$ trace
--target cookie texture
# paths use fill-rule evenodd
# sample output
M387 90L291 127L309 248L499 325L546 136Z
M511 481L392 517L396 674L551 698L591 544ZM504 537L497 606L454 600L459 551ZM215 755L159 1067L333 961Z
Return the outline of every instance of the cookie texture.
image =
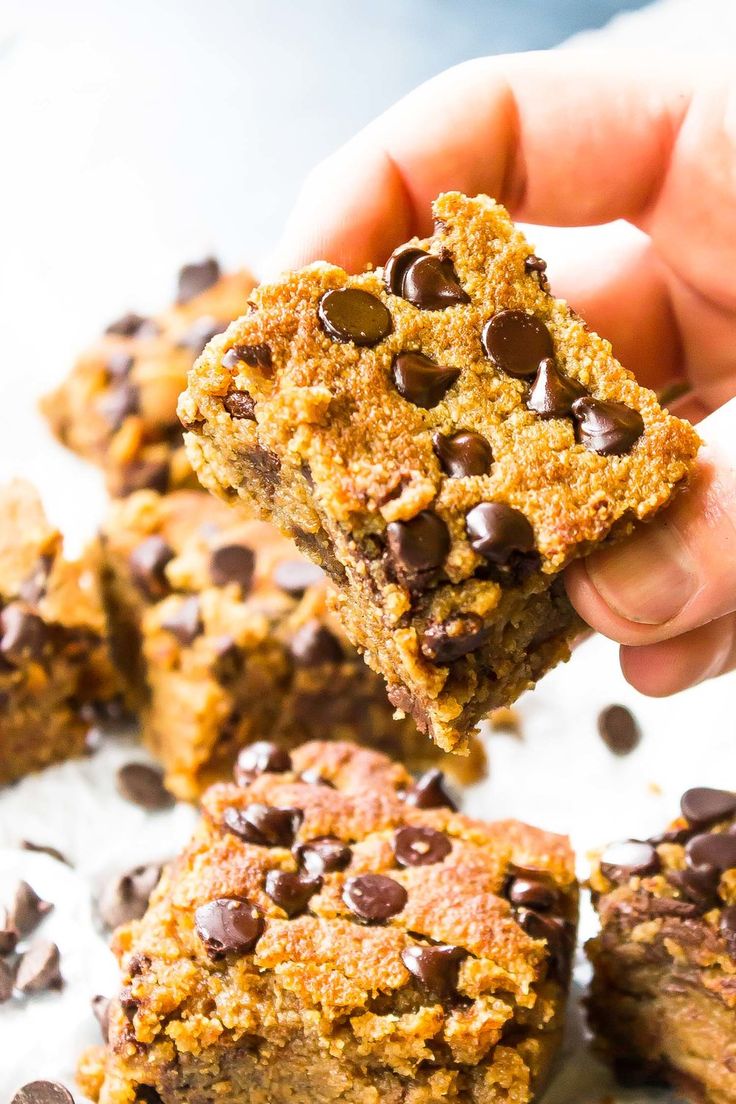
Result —
M663 833L648 840L623 840L604 850L590 880L602 930L586 947L595 971L588 1010L601 1052L611 1060L624 1083L670 1083L684 1097L700 1104L731 1104L736 1095L736 793L697 787L682 795L682 815Z
M117 496L148 487L161 491L198 484L185 455L176 409L178 397L186 382L186 373L207 342L243 311L255 280L247 270L223 275L216 261L210 259L185 267L180 271L177 299L168 309L150 318L130 313L112 322L98 341L82 354L63 383L41 401L41 407L54 433L64 445L104 469L109 491Z
M567 599L560 573L567 563L657 512L687 478L700 442L691 426L672 417L613 357L611 347L548 290L543 266L502 207L487 198L448 193L434 202L435 234L397 249L384 268L349 277L342 269L320 262L254 291L249 311L209 345L191 372L179 409L192 464L207 488L274 522L327 571L339 588L338 609L349 634L373 668L386 677L391 698L444 748L462 747L466 735L491 708L507 705L555 663L566 658L579 623Z
M528 1102L542 1086L559 1043L577 910L573 857L566 839L513 821L485 824L442 807L418 808L411 778L401 766L376 753L347 744L314 742L295 749L290 758L241 779L242 785L216 785L204 796L202 821L189 846L165 872L143 919L117 930L113 943L122 971L122 989L110 1007L108 1047L86 1055L82 1063L83 1087L102 1104L132 1104L137 1100L288 1104L409 1104Z

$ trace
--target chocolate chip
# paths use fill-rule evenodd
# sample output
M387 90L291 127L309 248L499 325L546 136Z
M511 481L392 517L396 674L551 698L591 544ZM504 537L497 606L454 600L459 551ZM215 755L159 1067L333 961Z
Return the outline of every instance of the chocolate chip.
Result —
M660 869L660 861L656 850L649 842L631 839L611 844L604 850L600 860L600 869L604 876L612 881L622 881L634 876L642 877L658 873Z
M11 1104L75 1104L72 1095L61 1083L42 1080L36 1080L25 1085L17 1091L12 1099Z
M721 915L719 923L719 930L727 945L731 957L736 957L736 905L732 905L723 909Z
M711 866L720 873L736 867L736 835L724 833L705 833L694 836L688 843L685 850L685 855L688 865L694 867Z
M242 673L244 660L243 653L230 635L223 635L212 639L213 659L213 672L215 676L223 685L236 678Z
M644 422L639 412L621 403L615 402L607 402L587 396L575 400L572 407L573 416L576 422L576 440L588 449L602 455L620 455L628 452L644 431Z
M140 396L137 387L124 379L108 390L98 403L98 409L113 430L119 429L127 417L139 413L140 407Z
M9 925L22 937L33 931L53 908L53 904L42 899L26 881L20 881L17 886L9 910Z
M109 378L120 381L125 379L131 371L135 362L133 356L129 353L119 350L110 354L105 362L105 369Z
M8 910L4 908L0 908L0 955L7 955L13 953L18 941L19 933L9 917Z
M247 593L251 588L255 564L255 556L253 550L242 544L223 545L211 553L209 573L214 586L224 586L230 583L236 583L240 586L243 593Z
M181 304L185 304L215 284L220 279L220 267L216 259L210 257L200 262L184 265L179 272L177 302Z
M554 351L551 335L546 325L539 318L522 310L511 309L500 311L487 322L482 332L482 343L487 356L492 359L498 368L515 378L527 378L535 375L542 360L553 356Z
M566 983L568 979L574 945L570 926L562 918L541 914L528 908L519 908L515 915L520 927L533 939L546 941L550 960L549 975L561 983Z
M235 768L235 780L240 785L249 785L255 776L264 773L284 773L292 770L292 762L289 753L284 749L273 743L266 741L257 741L243 748L239 753Z
M460 375L460 369L451 367L441 366L421 353L409 351L397 354L393 361L392 372L396 388L403 397L415 405L425 409L432 408L438 404Z
M401 953L402 961L411 974L418 980L425 989L441 995L448 995L457 991L459 965L467 956L467 952L461 948L444 944L422 945L417 944L404 948Z
M120 318L114 321L108 325L105 331L108 334L112 334L127 337L132 337L137 336L139 332L143 327L151 324L152 320L133 312L128 312Z
M528 553L534 551L534 532L527 518L519 511L503 503L491 502L483 502L471 509L466 516L466 527L472 548L492 563L500 565L507 565L515 553Z
M443 472L451 478L461 478L488 474L494 458L490 444L479 434L469 431L462 431L448 437L436 430L432 435L433 449L439 460Z
M525 260L524 265L525 274L529 275L533 273L537 274L540 288L545 291L549 289L549 282L546 275L547 263L546 261L534 254L530 254Z
M18 966L15 982L16 988L22 992L28 994L41 992L52 989L60 989L63 983L60 971L60 959L58 947L54 942L40 941L31 946L23 955Z
M253 951L264 929L264 921L260 910L246 898L234 897L232 898L217 898L197 908L195 914L195 926L197 934L204 944L208 955L214 960L221 959L230 953L245 954Z
M345 288L326 292L319 301L318 315L323 328L330 338L343 343L351 342L359 346L374 346L387 337L392 331L392 321L390 313L381 300L367 292L356 288Z
M399 295L420 309L429 310L440 310L454 305L470 303L470 298L461 286L450 259L442 259L416 247L404 246L392 254L385 268L384 277L388 289L394 294Z
M104 1042L109 1042L109 1018L111 1001L110 998L98 994L91 998L91 1004L93 1013L99 1025L101 1034Z
M709 865L702 866L688 866L682 870L672 870L667 872L667 881L677 888L686 897L697 905L701 911L706 911L714 907L718 904L717 890L720 879L719 871L714 867Z
M43 555L38 560L33 569L20 585L18 591L19 598L32 605L37 603L46 593L48 578L53 562L53 556Z
M288 593L299 597L310 587L320 584L325 578L323 570L317 565L304 560L288 560L280 562L275 569L273 577L275 584Z
M116 875L108 880L103 887L97 901L97 913L107 929L112 930L131 921L141 919L145 913L152 893L160 879L163 867L158 863L150 863L137 866L122 874Z
M15 976L16 970L15 963L0 959L0 1005L11 999L15 985Z
M41 659L50 638L49 628L41 618L20 602L13 602L6 606L0 614L0 653L5 660L12 664L20 665L31 660L37 661Z
M320 876L326 873L345 870L349 864L352 856L351 847L334 837L324 836L301 843L294 849L294 854L301 867L311 876Z
M681 810L683 817L694 827L706 827L719 821L732 817L736 812L736 794L725 790L705 787L695 787L686 791L681 798Z
M293 808L280 808L260 803L253 803L242 809L228 806L223 815L223 825L231 832L247 842L263 846L282 847L291 848L303 819L303 811Z
M303 873L296 873L277 870L270 870L266 877L265 884L265 892L271 899L291 917L304 911L311 897L320 891L323 879L319 876L309 876Z
M367 874L348 879L343 890L343 901L354 914L367 922L378 922L387 920L401 912L407 903L408 895L404 887L390 877L379 874Z
M300 666L309 667L328 663L333 664L340 663L344 657L342 648L336 636L316 619L307 622L299 628L293 637L290 644L290 650L295 662Z
M186 348L197 355L201 353L210 340L221 332L225 324L212 316L206 315L197 319L179 338L177 344L181 347Z
M601 737L610 750L614 753L621 756L627 755L636 748L641 739L641 732L633 714L624 705L611 705L600 712L598 719L598 730Z
M562 417L571 414L572 406L576 399L587 394L585 388L575 380L564 375L558 368L553 358L547 357L541 361L527 401L528 408L543 418Z
M445 522L430 510L424 510L408 521L393 521L387 527L388 550L396 576L401 583L407 587L421 589L434 581L450 549L450 536Z
M273 373L273 365L271 349L267 344L260 343L252 345L236 345L230 348L223 356L222 363L225 368L230 369L236 368L240 361L252 367L258 368L264 377L271 378Z
M162 619L161 624L162 628L172 633L183 646L189 646L203 630L203 625L200 613L200 604L199 597L195 595L185 599Z
M450 854L452 847L450 840L444 833L427 826L406 826L396 830L393 841L393 848L397 863L403 867L429 865L439 863Z
M539 912L547 912L555 908L559 902L559 894L555 887L537 878L526 876L516 876L510 882L506 891L506 895L511 904L517 907L524 907Z
M453 811L458 809L446 789L444 783L444 772L434 767L421 775L403 797L405 803L416 808L427 809L445 807Z
M169 586L164 569L174 557L174 551L162 537L154 535L141 542L131 553L129 559L130 570L137 585L149 599L155 600L164 597L168 592Z
M118 1003L123 1013L131 1024L133 1023L135 1016L139 1009L140 1005L137 999L133 997L130 987L125 987L118 993Z
M21 848L29 852L45 854L51 858L70 867L73 865L66 856L52 846L40 844L25 839L21 841Z
M454 615L441 622L432 624L421 635L420 648L422 655L433 663L447 664L480 648L487 640L490 630L485 627L480 616L472 612Z
M118 770L116 776L117 789L123 798L145 809L156 811L170 808L174 803L174 798L164 787L163 772L158 768L142 763L131 762L123 765Z
M223 405L227 411L234 419L255 421L255 401L247 390L233 390L226 395L223 401Z
M403 281L408 267L417 260L428 255L426 251L417 247L409 245L402 245L391 254L384 268L384 284L390 293L398 296L402 295Z
M121 472L118 494L123 497L131 494L138 490L147 489L163 494L169 490L170 476L168 460L140 460L126 465Z

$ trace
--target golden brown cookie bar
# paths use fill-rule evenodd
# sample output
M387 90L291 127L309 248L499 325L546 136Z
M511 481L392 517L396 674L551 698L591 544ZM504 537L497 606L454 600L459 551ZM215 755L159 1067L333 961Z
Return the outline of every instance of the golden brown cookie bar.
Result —
M648 840L627 840L610 845L602 854L590 882L601 925L601 932L586 945L594 970L589 1010L601 1051L612 1060L625 1083L668 1083L697 1104L731 1104L736 1098L736 793L700 787L686 791L681 800L682 815L663 834Z
M0 784L11 782L48 764L84 753L87 733L98 715L104 715L119 703L119 681L106 651L104 618L95 572L85 560L73 563L63 558L61 533L49 524L35 489L20 479L0 489Z
M122 971L122 988L110 1010L108 1047L83 1059L84 1086L104 1104L131 1104L135 1101L290 1104L527 1104L542 1086L560 1041L577 914L573 855L566 839L513 821L482 823L440 806L420 807L412 780L403 767L378 754L349 744L315 742L277 756L234 784L215 785L203 798L203 818L189 846L164 874L143 919L117 931L113 943Z
M317 263L254 292L251 310L209 345L193 370L180 404L190 459L208 488L272 520L327 570L341 589L340 612L350 636L388 683L391 699L446 748L461 746L465 735L491 708L507 704L568 652L568 641L579 628L559 574L570 560L658 510L686 478L699 444L692 427L668 415L613 357L610 346L548 292L543 266L501 206L482 196L471 199L452 192L434 202L434 237L400 247L382 270L351 276L329 264Z
M198 264L184 266L180 273L177 300L169 309L152 318L130 313L110 324L100 339L80 357L66 380L42 401L41 407L57 437L70 448L104 469L111 494L122 495L147 486L162 491L182 486L198 486L185 455L176 410L177 399L186 381L186 374L207 341L243 311L255 280L247 270L223 275L216 261L209 259Z
M132 704L142 715L145 743L165 766L167 786L181 798L194 798L206 783L228 774L240 747L263 738L278 739L290 747L311 738L348 738L400 756L418 771L441 765L462 782L476 779L484 769L484 753L475 740L470 759L440 754L408 718L394 719L383 680L365 665L326 606L327 586L323 573L266 523L246 520L205 492L182 491L163 496L144 490L113 504L102 534L103 576L114 652L122 671L127 673Z

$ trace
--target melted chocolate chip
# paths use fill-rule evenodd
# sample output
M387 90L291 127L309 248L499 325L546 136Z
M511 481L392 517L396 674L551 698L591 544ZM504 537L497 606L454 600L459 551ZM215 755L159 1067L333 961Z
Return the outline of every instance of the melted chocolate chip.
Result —
M398 296L402 295L403 281L408 267L417 260L428 255L426 251L417 247L409 245L402 245L391 254L384 268L384 281L386 288L390 293Z
M291 641L290 648L294 660L299 666L306 667L340 663L344 657L340 643L333 633L316 619L312 619L298 629Z
M403 797L405 803L416 808L427 809L444 807L456 811L456 806L445 787L444 780L444 773L435 767L421 775Z
M292 762L289 753L284 749L273 743L266 741L257 741L242 749L239 753L235 768L235 780L240 785L248 785L255 776L264 773L284 773L292 770Z
M422 589L434 581L450 549L450 534L443 520L430 510L424 510L408 521L393 521L387 527L388 550L396 577L404 585L410 588Z
M242 809L228 806L223 815L223 824L225 828L245 841L262 846L291 848L303 819L303 811L293 808L280 808L259 803L253 803Z
M412 247L404 247L393 254L386 266L385 279L391 291L422 310L439 310L456 305L470 303L470 298L460 284L451 261Z
M55 943L43 941L33 944L22 957L18 966L15 981L15 987L20 991L27 994L43 992L52 989L60 989L63 983L60 971L60 960L59 949Z
M649 842L636 840L627 840L610 844L603 853L600 860L600 868L603 875L610 880L615 882L627 880L630 876L638 876L642 877L658 873L660 869L660 860L655 849Z
M252 549L242 544L231 544L222 546L213 550L210 559L209 572L212 583L216 586L225 586L231 583L235 583L239 585L243 593L247 593L251 588L255 564L255 555Z
M232 346L224 355L222 361L223 366L228 369L236 368L239 362L241 362L258 369L265 378L271 378L273 374L273 361L270 347L264 343L249 345L240 344Z
M255 401L247 390L233 390L226 395L223 401L223 404L228 413L235 419L240 420L250 420L255 421Z
M401 912L407 903L408 895L404 887L390 877L379 874L367 874L348 879L343 890L343 900L350 910L361 919L368 922L379 922L387 920Z
M522 310L503 310L493 316L485 325L482 335L482 343L487 356L503 371L515 378L528 378L535 375L542 360L553 357L554 350L551 336L545 324L539 318Z
M688 843L685 850L686 861L690 867L712 866L719 874L736 867L736 835L725 833L706 833L694 836Z
M199 355L212 338L219 334L226 324L210 315L205 315L195 320L193 324L180 336L177 343L180 347L189 349L192 353Z
M622 756L630 753L637 747L641 739L641 732L634 716L627 708L621 705L611 705L602 711L598 718L598 730L601 737L610 750L615 754Z
M480 616L472 612L454 615L441 622L430 625L422 634L420 641L420 648L422 655L433 663L446 665L480 648L487 640L490 630L485 627Z
M469 431L462 431L448 437L436 430L432 435L433 449L439 460L443 472L451 478L461 478L488 474L491 468L493 456L490 444L479 434Z
M466 526L471 546L486 559L497 565L507 565L514 554L524 554L534 551L534 532L527 518L519 511L503 503L483 502L473 508L466 516Z
M168 592L169 586L164 569L174 557L174 551L162 537L154 535L141 542L129 556L129 566L135 582L147 597L154 600L164 597Z
M576 422L576 439L588 449L602 455L620 455L629 452L644 430L644 422L639 412L621 403L615 402L607 402L587 396L575 400L572 407L573 416Z
M511 904L517 907L524 907L539 912L547 912L555 908L559 902L559 894L555 887L536 877L519 875L510 881L506 891L506 895Z
M294 854L301 867L310 875L315 877L328 873L345 870L350 863L352 855L351 847L334 837L326 836L316 838L297 845L294 849Z
M441 862L450 854L452 847L450 840L444 833L427 826L406 826L396 830L393 841L393 848L397 863L403 867L429 865Z
M718 904L717 890L720 879L719 871L711 865L689 866L682 870L667 871L667 880L674 886L679 889L682 894L697 905L701 911L706 911Z
M393 378L398 392L408 401L421 408L428 409L437 405L460 376L460 369L451 367L441 366L419 352L410 351L397 354L392 365Z
M404 948L401 953L402 961L411 974L417 979L424 988L434 993L445 996L457 992L459 965L467 956L467 952L459 947L441 944L429 945L421 945L417 944Z
M367 292L356 288L346 288L326 292L321 298L318 309L318 315L324 331L334 340L343 343L351 342L359 346L374 346L387 337L392 331L392 321L390 313L381 300Z
M189 646L203 630L203 625L200 612L200 604L199 597L195 595L187 598L176 608L166 615L161 624L162 628L172 633L183 646Z
M575 380L564 375L557 367L553 358L547 357L540 362L527 402L528 408L543 418L562 417L571 414L573 402L586 394L585 388Z
M127 800L147 810L157 811L169 808L174 804L174 797L165 789L163 772L159 768L143 763L126 763L117 770L116 781L118 792Z
M179 272L177 302L181 304L185 304L215 284L220 279L220 267L216 259L210 257L200 262L184 265Z
M521 907L516 912L516 920L525 932L533 939L546 941L550 958L549 975L562 983L566 983L568 979L574 945L571 928L562 918L547 915L543 915L533 910Z
M302 873L296 873L277 870L270 870L266 877L265 884L265 893L290 917L299 914L305 910L311 897L320 891L322 886L322 878L318 876L312 876Z
M108 325L105 331L106 333L120 336L129 337L137 336L139 332L144 326L155 325L150 319L133 312L128 312L120 318L114 321Z
M253 951L264 929L264 921L260 910L246 898L217 898L197 908L195 915L195 925L197 934L203 942L208 955L215 961L230 953L245 954Z
M19 1089L12 1098L11 1104L75 1104L72 1095L61 1083L42 1080L38 1080L26 1084Z
M681 811L684 818L694 827L706 827L719 821L732 817L736 812L736 793L723 790L704 787L695 787L686 791L681 798Z
M20 665L32 660L37 661L41 659L50 639L50 630L43 620L20 602L13 602L5 607L0 614L0 654L4 660L13 665Z
M537 273L540 288L545 291L549 289L549 282L546 275L547 263L546 261L534 254L530 254L525 260L524 265L525 274Z
M324 579L324 572L319 566L308 561L302 560L288 560L280 562L274 572L273 577L275 584L288 593L299 597L311 586L319 585Z

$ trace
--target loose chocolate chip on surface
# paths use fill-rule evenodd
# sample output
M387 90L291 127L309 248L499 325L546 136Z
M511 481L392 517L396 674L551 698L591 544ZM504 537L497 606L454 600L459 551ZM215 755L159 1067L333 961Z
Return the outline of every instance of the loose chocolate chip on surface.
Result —
M697 867L712 866L719 874L736 867L736 835L725 833L705 833L694 836L686 845L685 854L686 861L689 866Z
M247 390L233 390L226 395L223 401L224 407L233 418L239 420L255 420L255 401Z
M384 268L384 282L387 290L391 293L398 296L402 296L403 281L407 270L410 265L421 258L428 256L426 250L410 245L402 245L391 254Z
M562 417L571 414L573 401L587 394L585 388L575 380L563 374L557 367L553 358L547 357L540 362L527 402L528 408L543 418Z
M143 327L151 324L151 320L134 312L129 312L108 325L105 331L108 334L112 334L120 336L131 337L136 336Z
M230 583L237 583L245 594L251 589L255 564L255 555L252 549L244 545L239 544L223 545L213 550L211 554L209 571L211 580L215 586L224 586Z
M619 881L626 880L632 876L647 876L657 873L660 869L660 860L654 847L646 841L632 840L627 840L611 844L604 850L600 860L600 868L603 875L612 881Z
M483 502L471 509L466 516L466 527L472 548L494 564L506 565L515 553L528 553L534 550L534 532L527 518L519 511L503 503L491 502Z
M180 605L165 616L161 623L162 628L172 633L183 646L189 646L203 630L203 625L200 612L200 602L198 596L194 595L183 600Z
M463 959L467 957L467 952L462 948L442 944L430 945L421 945L417 944L404 948L401 953L402 961L411 974L419 981L424 988L441 995L451 994L457 991L459 966Z
M39 844L25 839L21 841L21 848L30 852L46 854L53 859L70 867L73 865L68 858L57 849L48 845Z
M97 901L97 912L105 927L111 930L131 921L141 919L147 908L151 894L160 880L162 869L160 863L149 863L140 865L122 874L113 876L104 884Z
M324 572L318 565L302 560L287 560L277 564L273 577L275 584L288 593L300 597L309 587L320 584L325 578Z
M397 578L407 587L421 587L429 584L442 566L450 548L450 534L443 520L430 510L424 510L408 521L393 521L387 527L388 549Z
M20 1088L12 1098L11 1104L75 1104L72 1095L61 1083L42 1080L38 1080L29 1083Z
M586 396L575 400L572 406L572 413L576 423L576 440L588 449L602 455L620 455L629 452L637 440L644 433L644 423L640 413L622 403L599 400Z
M42 992L51 989L59 989L63 984L60 972L60 961L59 950L55 943L44 941L39 941L31 946L23 955L18 966L15 982L16 988L26 994Z
M485 628L481 617L471 612L452 616L444 621L430 625L421 635L420 648L422 655L433 663L448 664L461 657L468 654L481 647L488 638L489 630Z
M530 254L525 260L524 267L526 274L536 273L538 276L539 285L542 290L548 290L549 286L549 282L546 275L547 263L546 261L534 254Z
M601 711L598 718L598 730L601 737L610 750L614 753L621 756L628 754L637 747L641 739L641 732L634 716L625 706L614 704Z
M11 664L20 664L27 661L40 659L50 639L49 629L42 619L20 602L13 602L5 607L0 614L0 655Z
M142 763L133 762L125 764L118 769L116 777L117 789L123 798L143 808L156 811L170 808L174 803L174 798L164 787L163 772L158 768Z
M214 960L220 959L229 953L244 954L250 953L255 947L264 929L264 921L260 910L246 898L216 898L197 908L195 914L195 926L198 936L203 942L208 955Z
M15 983L15 963L0 958L0 1005L11 999Z
M692 825L696 827L705 827L733 816L736 812L736 794L725 790L705 787L695 787L686 791L681 798L681 811L684 818Z
M267 873L265 884L265 892L271 899L291 917L303 912L312 896L319 892L322 886L322 878L318 876L312 876L299 872L295 873L278 870L272 870Z
M280 808L259 803L253 803L242 809L228 806L223 815L223 824L231 832L247 842L263 846L284 847L291 847L303 819L303 811L293 808Z
M547 912L553 909L559 902L559 895L555 887L540 879L528 876L517 876L511 880L506 891L506 895L511 904L517 907L525 907L538 912Z
M291 640L290 649L295 662L301 666L308 667L328 663L335 664L341 662L344 657L342 647L334 634L317 620L313 619L307 622L298 629Z
M189 349L193 353L199 355L212 338L221 332L226 324L210 315L206 315L196 319L193 323L179 338L177 344L181 347Z
M180 304L184 304L214 285L220 277L220 267L216 259L211 257L199 262L184 265L179 272L177 302Z
M450 854L452 847L450 840L444 833L427 826L405 826L396 830L393 841L393 849L398 864L403 867L429 865L441 862Z
M174 557L174 550L161 536L154 535L141 542L131 553L129 559L129 566L136 582L145 595L151 599L160 599L168 593L169 587L165 572L165 568Z
M392 331L392 321L390 313L381 300L367 292L356 288L345 288L326 292L321 298L318 309L318 315L324 331L333 339L343 343L351 342L359 346L374 346L387 337Z
M111 999L99 994L92 997L91 1001L92 1011L99 1025L102 1036L104 1042L108 1042L109 1030L109 1018Z
M224 354L222 361L223 366L228 369L234 369L240 362L259 369L262 375L267 378L271 378L273 371L273 363L271 349L267 344L261 343L252 345L235 345Z
M502 310L487 321L482 334L482 343L487 356L503 371L515 378L527 378L535 375L542 360L552 357L554 352L551 335L545 324L537 317L522 310Z
M19 933L11 921L7 909L0 907L0 955L12 954L18 942Z
M9 910L9 925L21 936L27 935L36 928L45 917L54 908L53 904L42 899L26 881L20 881L17 886Z
M345 870L349 864L352 856L351 847L334 837L325 836L316 838L299 844L293 851L301 867L311 876L320 876L326 873Z
M264 773L284 773L292 770L292 761L288 752L274 743L266 741L258 741L243 748L239 753L235 769L235 781L242 785L248 784L254 776Z
M403 267L400 295L413 305L422 310L438 310L457 305L470 303L470 298L460 284L452 263L449 259L444 260L432 254L422 252L407 263L395 267L394 272Z
M403 886L388 876L379 874L367 874L348 879L343 890L343 900L350 910L363 920L370 922L378 922L387 920L401 912L407 903L408 895Z
M405 803L416 808L425 809L445 807L455 812L457 808L445 787L444 773L437 768L432 768L422 774L405 794L403 799Z
M490 470L493 460L491 445L479 434L469 431L462 431L450 436L445 436L436 430L432 435L433 449L439 460L443 472L451 478L460 478L487 474Z
M424 409L429 409L437 405L460 376L460 369L451 367L441 366L419 352L410 351L397 354L392 365L392 373L397 390L408 401Z

